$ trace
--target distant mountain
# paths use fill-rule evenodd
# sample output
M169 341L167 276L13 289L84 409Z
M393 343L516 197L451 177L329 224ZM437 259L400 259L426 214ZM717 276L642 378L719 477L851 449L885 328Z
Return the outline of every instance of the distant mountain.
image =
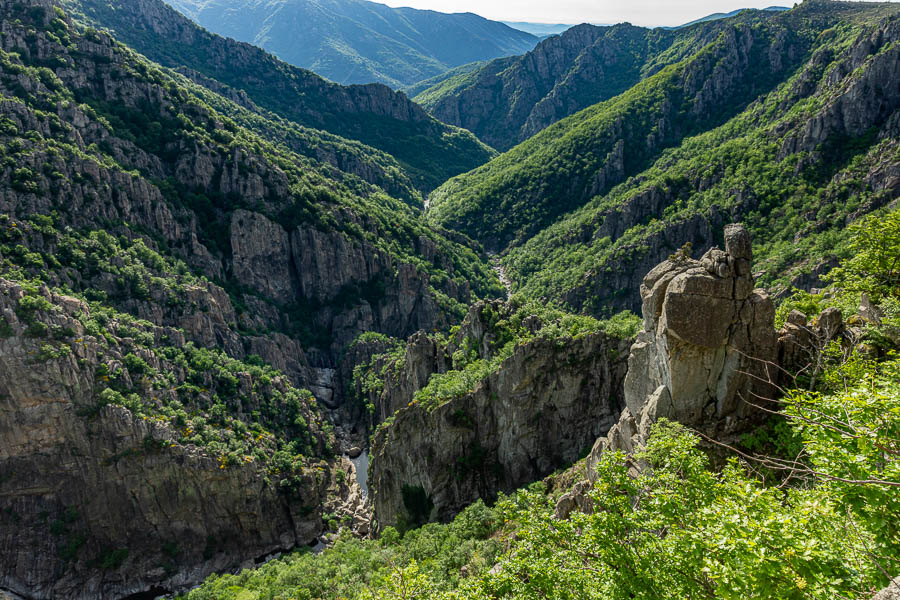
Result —
M314 73L282 62L259 48L208 32L160 0L131 0L116 6L105 0L61 0L64 6L89 24L111 30L119 40L164 66L180 69L197 82L242 104L270 112L299 125L324 131L371 146L394 157L419 190L427 192L453 175L472 169L490 158L492 152L470 134L437 121L403 95L378 84L345 87L327 81ZM373 154L363 149L352 158L344 158L316 143L310 144L312 153L321 160L327 154L331 163L361 162L357 170L369 181L380 170L389 177L398 170L385 167L374 170L370 167ZM406 196L392 188L391 193Z
M471 13L450 14L407 8L394 8L362 0L168 0L172 6L213 32L262 47L289 63L306 68L341 84L381 82L397 88L438 75L454 67L478 61L525 53L533 48L540 39L536 36Z
M671 29L677 29L686 27L700 23L718 20L732 17L737 15L741 12L749 9L742 8L726 13L714 13L679 26L668 28ZM783 12L791 9L787 7L783 7L773 6L761 10L773 12Z
M574 26L574 24L553 24L511 21L504 21L503 23L513 28L542 37L561 33Z
M418 93L413 99L441 121L468 129L497 150L504 151L525 140L552 124L581 110L622 93L666 66L677 62L715 40L727 21L722 19L677 29L637 27L627 23L610 26L579 25L543 41L532 51L522 56L494 59L479 69L437 81L433 86ZM774 12L748 10L733 19L743 20L772 18Z
M495 59L477 71L458 75L440 82L416 95L414 99L440 120L469 129L483 141L501 151L508 149L553 123L595 103L622 93L641 79L653 56L670 47L678 33L661 29L651 30L626 24L604 27L583 24L542 42L534 50L520 57ZM677 49L672 56L681 55Z
M489 63L491 61L480 61L453 68L441 74L413 84L398 89L405 93L408 97L412 98L426 90L438 86L445 81L477 71Z

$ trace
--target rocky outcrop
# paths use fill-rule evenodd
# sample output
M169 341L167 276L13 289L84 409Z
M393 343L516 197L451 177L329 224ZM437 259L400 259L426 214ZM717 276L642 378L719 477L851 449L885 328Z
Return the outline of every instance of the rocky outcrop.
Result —
M798 128L797 132L783 141L780 158L801 152L817 152L822 144L838 145L841 141L860 137L874 128L879 130L900 107L900 51L896 43L900 36L900 22L893 18L876 29L864 31L856 41L827 72L819 87L819 92L826 100L827 104ZM882 137L892 136L890 130L881 132ZM849 77L856 72L859 76Z
M449 327L450 316L438 303L430 287L430 276L411 264L400 263L365 239L353 238L338 230L328 230L305 224L288 231L262 214L240 210L233 213L230 226L233 272L239 283L277 304L286 307L305 306L304 318L314 322L319 329L329 333L331 350L336 353L365 331L379 331L391 336L404 337L419 329L430 330ZM442 285L442 291L456 301L467 302L470 297L470 289L451 280ZM341 222L357 228L368 228L372 226L367 220L348 212L336 215ZM426 240L420 240L418 244L433 249ZM441 256L432 256L432 260L440 262Z
M900 577L893 580L890 584L874 596L872 600L900 600Z
M0 507L0 586L31 599L69 598L78 599L119 598L153 589L157 594L197 584L212 572L227 570L272 553L312 542L322 529L321 506L341 491L333 487L327 464L320 473L310 468L293 495L280 491L262 462L250 459L228 466L204 449L178 441L186 436L166 419L138 416L125 407L98 404L97 394L105 385L102 364L123 365L132 343L107 332L103 340L87 332L81 320L90 316L90 308L79 300L45 292L37 296L5 280L0 280ZM184 371L139 350L131 351L144 356L153 370L169 372L176 386L184 382ZM175 393L143 383L136 370L122 376L146 397ZM151 328L150 336L178 343L178 331ZM37 323L56 333L53 340L41 339L30 323ZM250 374L238 374L239 388L248 390L252 381ZM26 297L41 307L37 313L24 301ZM286 392L284 379L271 383Z
M604 451L612 450L633 451L647 441L652 423L661 418L668 418L722 439L744 431L758 420L761 412L755 407L774 399L778 353L774 322L774 305L763 290L755 289L751 270L752 248L749 234L742 225L728 225L725 230L725 251L713 247L698 261L689 259L683 254L674 256L648 273L641 286L643 329L631 349L624 389L626 407L617 424L606 437L598 439L588 459L589 473Z
M471 384L470 391L435 405L420 406L416 399L395 413L392 424L380 428L373 442L373 459L369 477L377 526L411 524L431 519L447 520L478 498L493 499L499 491L510 492L578 459L591 443L614 424L622 407L622 383L624 376L627 343L598 332L576 339L551 340L539 337L516 347L512 355L501 362L497 370Z

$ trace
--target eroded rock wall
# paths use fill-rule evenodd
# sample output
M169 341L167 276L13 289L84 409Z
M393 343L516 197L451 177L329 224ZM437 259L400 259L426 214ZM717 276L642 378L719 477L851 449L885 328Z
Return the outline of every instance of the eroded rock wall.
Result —
M414 521L416 517L447 520L478 498L493 499L499 491L510 492L580 458L591 444L615 423L622 408L622 388L628 343L598 333L562 342L538 338L517 347L512 356L502 362L498 370L476 384L471 391L434 407L421 407L414 401L396 411L393 423L376 433L369 479L373 492L374 514L379 527ZM432 354L426 353L421 364L409 369L410 385L437 365ZM432 508L429 514L410 514L416 510L408 505L410 492L420 494ZM405 400L416 387L402 385L398 392Z
M743 226L733 224L725 228L725 251L712 248L698 261L678 253L649 272L641 285L643 328L631 349L624 389L626 407L618 423L607 437L597 440L589 458L589 468L598 461L601 454L610 449L631 452L646 442L652 422L664 417L719 437L741 433L757 422L762 413L757 407L775 398L774 384L777 380L778 343L774 325L775 306L764 290L755 289L751 268L752 246L749 234Z
M38 317L50 330L69 332L70 342L57 343L31 337L22 318L22 287L0 279L0 315L5 326L0 339L0 587L33 599L69 598L76 600L119 598L152 589L172 591L201 582L210 573L228 570L266 555L312 542L322 529L321 510L329 496L338 495L327 469L318 476L310 472L294 496L281 493L259 460L227 466L198 447L177 443L184 436L164 420L137 416L122 406L98 407L96 394L103 386L100 358L120 364L129 344L117 338L108 346L86 332L77 314L90 314L89 306L76 299L46 293L55 309ZM160 364L147 356L153 368L168 368L177 381L185 375L177 368ZM180 332L158 328L155 335L178 336ZM171 390L146 390L147 394L166 394Z

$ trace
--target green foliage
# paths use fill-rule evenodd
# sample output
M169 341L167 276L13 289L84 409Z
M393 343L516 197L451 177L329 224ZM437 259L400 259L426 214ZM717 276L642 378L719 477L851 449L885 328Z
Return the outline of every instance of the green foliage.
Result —
M492 331L493 341L487 355L483 356L470 344L471 340L461 339L458 331L447 343L452 355L453 370L432 375L427 384L415 393L413 403L432 410L449 400L472 392L478 384L499 370L500 366L515 353L516 349L537 340L550 341L561 347L585 336L603 332L614 338L627 339L636 334L640 327L640 321L635 315L625 312L619 314L607 321L599 321L593 318L569 313L515 296L508 305L483 304L478 318Z
M879 173L880 165L897 161L900 145L889 135L866 131L851 139L825 143L809 151L790 153L784 140L803 139L805 124L863 76L865 70L834 79L847 66L854 43L864 46L875 28L885 26L896 5L805 2L793 11L763 18L756 26L752 16L707 27L732 28L737 36L749 26L754 41L750 56L786 35L799 52L778 71L768 71L768 58L752 58L735 73L733 94L708 105L712 118L695 122L674 116L666 134L651 131L665 117L661 107L675 107L687 97L677 90L689 72L706 81L725 40L720 38L701 51L676 49L673 63L668 58L628 92L562 120L480 168L453 179L432 194L428 216L436 222L465 232L506 255L502 262L517 292L536 299L554 301L571 310L602 316L620 308L638 307L637 290L619 288L623 271L640 277L640 270L677 250L672 240L691 241L698 247L721 242L721 226L734 219L744 222L752 232L756 251L754 265L764 286L780 291L796 278L809 275L824 259L849 257L847 222L890 202L892 195L867 185L869 173ZM619 176L604 175L615 162L610 154L617 140L623 141L624 170ZM869 63L887 60L890 44L876 48Z
M900 209L895 209L883 215L871 215L852 224L849 229L852 239L848 247L851 257L831 273L831 281L840 281L842 287L848 291L866 292L876 302L886 297L900 298Z
M776 312L776 326L781 328L791 310L797 310L812 319L828 308L837 308L851 327L852 343L882 356L900 349L900 281L895 271L900 260L900 208L876 212L850 227L848 246L853 254L824 277L830 284L828 289L815 294L799 290L783 300ZM856 381L862 372L850 373L866 361L858 355L848 356L845 349L832 345L823 349L826 358L835 369L826 373L824 383L832 389L843 386L848 377ZM865 316L858 314L865 295L873 313Z
M675 62L704 45L718 34L699 27L685 32L661 28L649 29L623 23L610 27L579 26L553 40L546 41L528 55L494 59L474 70L469 66L435 79L431 86L418 92L414 100L438 116L452 115L452 122L460 124L497 149L505 151L532 134L535 128L619 95L662 67ZM551 99L557 109L549 114L535 108ZM488 96L500 98L491 104L471 100ZM571 63L559 59L559 54L580 57ZM603 77L596 77L594 70L603 70ZM516 108L510 111L511 102Z
M173 0L173 5L203 26L216 33L226 33L238 40L259 40L260 45L291 64L312 69L327 79L348 84L382 83L395 88L441 73L454 66L476 60L523 53L533 48L538 38L532 34L472 15L453 15L432 11L398 10L344 1L336 2L325 12L300 4L284 6L263 4L242 12L240 23L232 19L233 5L223 2L197 4L194 0ZM297 38L304 39L304 44L294 43Z
M503 288L475 245L457 236L454 240L424 224L420 216L421 195L398 162L385 153L322 131L310 129L272 113L247 109L150 62L101 33L86 31L63 20L70 45L59 42L60 30L37 29L28 44L44 43L73 71L109 73L110 81L149 92L126 102L105 88L99 75L72 89L48 76L36 52L2 53L2 81L26 77L34 83L11 98L32 118L44 123L40 131L20 131L11 120L5 128L2 171L17 194L33 187L47 197L53 213L9 220L0 227L0 270L24 270L24 276L93 296L103 294L116 308L146 315L146 303L161 305L174 313L201 309L188 304L186 289L222 275L216 266L187 248L184 238L193 228L216 262L231 255L230 219L235 210L242 208L264 214L290 231L302 225L339 236L369 253L388 257L394 265L412 265L450 316L458 314L471 289L477 296L497 296ZM301 339L306 346L330 347L331 337L309 313L325 304L349 306L383 303L393 281L390 274L341 290L340 297L281 306L241 288L229 272L227 281L216 281L230 292L239 315L259 299L286 319L271 319L254 334L275 329ZM161 192L178 227L134 209L142 195L120 212L118 196L125 188L145 190L153 203ZM303 97L314 104L343 90L311 74L288 69L292 83L310 92ZM454 142L462 133L446 130L432 119L423 124L406 123L417 132L460 157ZM211 178L171 175L186 152L210 158ZM104 135L74 144L73 125L57 115L57 106L81 115ZM226 170L244 188L251 181L261 183L262 194L225 193L219 183ZM93 7L112 21L134 17L131 9L111 11L107 2ZM88 206L101 206L86 220L68 199L76 196ZM320 161L323 157L363 174L368 181ZM260 54L262 62L276 70L286 66ZM166 43L159 50L189 49L181 44ZM436 149L442 169L453 162ZM216 38L212 45L233 49L224 39ZM229 327L260 321L253 319L234 320ZM30 334L46 335L37 324ZM295 94L291 94L290 110L296 110ZM409 152L412 144L400 143ZM75 42L85 43L77 52ZM31 221L46 216L50 221Z
M708 129L712 124L725 122L774 83L774 75L764 67L764 60L734 74L737 78L712 110L703 108L682 89L684 81L694 76L707 76L727 54L729 36L723 34L711 43L703 43L686 59L666 66L641 82L637 76L606 98L610 99L590 107L552 126L485 165L451 180L431 195L429 215L436 223L460 230L479 240L498 239L500 249L530 237L568 212L581 206L593 194L606 192L611 187L603 174L608 163L623 162L626 176L643 171L662 148L677 145L683 137ZM762 54L779 28L761 24L755 28L752 55ZM660 131L660 122L665 120L667 111L680 114L677 132ZM741 27L735 27L734 35L741 36ZM622 175L609 175L613 182Z
M141 448L131 449L109 459L112 463L140 452L165 452L175 445L194 445L216 459L222 469L243 463L258 462L285 494L296 494L324 475L321 459L333 457L333 427L324 419L310 391L295 388L281 373L256 358L252 364L234 359L220 350L197 347L193 342L178 344L168 336L172 333L113 309L101 302L87 302L89 310L75 314L85 334L76 340L73 327L47 326L44 319L70 318L35 281L19 280L24 293L15 313L32 328L39 324L48 335L53 330L55 341L41 343L34 360L47 361L71 360L74 350L86 345L96 347L98 363L94 374L95 394L92 404L76 406L79 416L92 419L106 406L122 406L140 419L168 424L176 435L175 442L149 437Z
M865 524L873 539L869 542L873 556L888 557L891 570L900 567L900 558L896 553L900 545L900 525L895 517L900 513L900 459L900 389L897 384L900 379L900 361L895 360L877 366L857 380L856 385L844 391L831 394L795 393L787 396L785 413L804 440L804 449L811 469L839 499L853 519Z
M397 119L384 111L359 108L369 102L376 104L381 101L369 96L365 88L351 90L325 80L310 71L289 65L264 52L208 32L176 13L166 15L165 29L157 20L155 31L138 7L119 7L105 0L66 0L65 6L88 23L115 31L118 38L152 60L171 68L187 67L234 90L241 90L259 107L297 125L325 131L375 148L393 157L419 189L430 190L453 175L470 170L492 157L495 153L467 131L446 125L422 113L409 119ZM402 103L406 98L396 97L385 101ZM192 43L185 43L182 35L189 35Z
M115 570L123 565L129 554L129 550L126 548L119 548L117 549L107 549L102 553L93 561L95 565L104 570Z
M398 582L396 568L409 569L414 563L416 575L429 580L432 589L452 589L467 576L475 576L490 569L504 545L492 535L502 523L495 511L479 501L465 509L451 524L429 524L400 536L394 528L385 528L379 540L359 540L345 535L330 549L317 556L304 550L268 563L257 570L246 570L236 575L211 576L203 585L187 594L185 600L237 600L251 597L266 600L285 598L309 600L365 597L372 590L388 593Z
M401 538L389 527L378 543L343 540L320 556L296 555L236 576L213 577L187 597L192 600L238 598L253 592L260 598L290 597L295 598L391 598L400 585L416 597L436 599L539 598L655 599L716 598L739 600L750 598L868 599L900 565L895 487L842 483L833 477L876 478L899 483L896 457L900 418L896 363L876 377L886 394L871 401L854 392L801 406L823 408L827 419L851 419L860 432L833 431L826 420L813 424L794 419L790 422L809 449L814 466L822 472L814 486L767 487L740 463L731 460L721 472L710 471L708 457L697 448L698 438L679 425L663 421L657 424L641 458L647 466L636 476L629 472L631 463L620 453L606 453L597 468L597 482L588 493L595 509L589 514L574 511L566 521L553 518L554 499L537 489L501 499L493 512L476 503L449 525L430 524ZM487 561L478 567L469 542L459 542L460 534L469 539L508 540L506 544L494 543ZM411 550L427 540L429 551L425 556ZM435 543L435 534L455 543ZM459 577L459 564L465 565L467 577ZM339 564L342 577L331 578ZM496 560L500 566L486 572Z
M386 599L404 596L434 600L563 599L667 599L700 598L738 600L750 598L867 600L900 569L900 494L900 360L894 352L881 362L853 354L829 361L820 391L790 391L782 401L782 412L742 440L742 453L715 469L697 434L665 419L654 425L648 443L631 458L619 452L605 452L594 470L595 482L586 492L592 510L572 512L566 520L554 517L556 499L540 484L499 500L493 510L476 503L448 525L429 524L401 538L396 530L387 527L379 542L359 542L351 548L345 540L317 557L305 555L235 576L211 579L188 598L237 598L248 592L261 597ZM408 551L412 543L465 528L470 536L496 543L483 567L473 560L482 553L464 555L452 570L437 569L469 544L449 536L456 546L432 543L426 556ZM811 304L839 302L842 295L878 290L884 280L877 275L859 276L846 268L851 258L832 277L834 288ZM407 512L419 514L432 508L422 488L406 485L402 492ZM514 319L486 304L478 318L495 328ZM322 588L336 564L351 565L331 588ZM471 342L460 339L460 361L481 360L470 356ZM874 245L889 254L898 242L882 245ZM303 587L289 591L286 586L299 580ZM809 299L800 297L793 306L809 305ZM869 223L878 232L878 221Z
M5 317L0 316L0 339L10 338L14 333L13 329Z
M731 598L865 598L885 581L878 560L887 568L898 559L897 547L877 546L877 555L869 552L876 540L870 519L848 516L840 496L826 483L813 488L765 488L734 461L717 474L709 470L707 457L695 448L698 439L679 426L663 422L658 424L643 456L648 465L636 479L628 474L628 463L621 454L607 453L598 468L598 481L590 495L595 507L591 514L573 513L568 521L553 520L551 505L542 497L534 497L526 508L510 507L503 510L505 518L517 523L517 545L501 563L501 570L463 588L456 597L483 598Z

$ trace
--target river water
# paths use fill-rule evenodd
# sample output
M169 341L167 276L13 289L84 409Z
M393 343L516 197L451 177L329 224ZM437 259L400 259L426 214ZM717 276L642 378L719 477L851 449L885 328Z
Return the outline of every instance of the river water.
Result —
M368 451L364 450L356 459L350 459L355 468L356 478L357 483L362 491L363 497L367 497L368 495L367 475L369 463Z

